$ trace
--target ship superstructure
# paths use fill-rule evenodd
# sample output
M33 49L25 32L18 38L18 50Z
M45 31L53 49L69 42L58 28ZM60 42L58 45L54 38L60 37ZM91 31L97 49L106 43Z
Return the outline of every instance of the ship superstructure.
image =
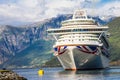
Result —
M58 29L49 29L47 30L48 34L53 35L56 41L54 45L53 46L55 52L54 54L59 60L64 69L70 69L74 70L79 69L92 69L105 68L109 66L109 47L107 31L108 30L108 26L101 26L97 24L97 22L92 19L87 17L86 12L85 10L76 10L73 15L72 19L71 19L64 21L61 23L62 27Z

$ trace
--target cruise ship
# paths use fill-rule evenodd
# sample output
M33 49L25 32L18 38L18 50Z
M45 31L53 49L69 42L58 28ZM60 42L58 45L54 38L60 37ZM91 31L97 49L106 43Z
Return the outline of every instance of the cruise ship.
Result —
M54 37L56 41L54 45L53 46L54 50L54 54L58 59L65 70L71 70L88 69L101 69L109 67L109 42L108 40L109 36L107 30L108 32L108 26L103 26L99 25L96 21L89 17L88 16L86 10L85 10L79 9L81 10L75 10L73 14L72 19L66 20L60 23L62 27L61 27L57 29L49 29L47 30L48 34L53 36Z

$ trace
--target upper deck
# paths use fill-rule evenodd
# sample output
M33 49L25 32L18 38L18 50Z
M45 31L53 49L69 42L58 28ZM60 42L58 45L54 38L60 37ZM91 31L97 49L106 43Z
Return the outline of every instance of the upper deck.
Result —
M63 28L59 29L51 29L47 30L48 32L49 33L53 35L54 34L55 35L64 34L77 33L101 33L107 30L109 28L106 26L104 27L85 27L77 28L73 28L61 29Z
M85 26L83 25L96 25L95 21L91 19L81 19L83 20L79 19L71 19L69 20L63 21L62 23L62 27L60 28L65 28L73 26L77 26L81 25Z
M69 34L74 33L101 33L105 31L107 31L108 27L106 26L98 26L98 25L92 18L88 18L86 14L86 11L84 10L76 10L73 15L72 19L67 20L62 22L61 25L62 23L62 27L58 29L49 29L47 30L49 34L55 35L64 34L68 34L71 33Z

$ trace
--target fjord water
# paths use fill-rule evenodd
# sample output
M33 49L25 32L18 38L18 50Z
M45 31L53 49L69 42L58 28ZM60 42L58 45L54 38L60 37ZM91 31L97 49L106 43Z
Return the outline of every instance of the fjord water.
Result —
M43 76L39 76L37 72L38 72L39 69L15 69L14 71L18 73L20 75L28 79L29 80L120 80L120 67L111 67L111 68L99 70L87 70L71 71L66 71L62 68L43 68L44 70L44 74Z

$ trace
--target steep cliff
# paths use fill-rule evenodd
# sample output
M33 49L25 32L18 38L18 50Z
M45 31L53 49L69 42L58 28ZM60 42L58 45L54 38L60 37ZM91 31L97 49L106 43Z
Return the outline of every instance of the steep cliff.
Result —
M42 63L49 59L51 56L50 57L46 57L45 54L46 54L52 50L52 44L51 46L49 45L53 43L49 40L52 40L51 36L47 36L47 34L46 30L49 28L56 28L60 27L60 25L61 21L71 18L71 15L69 15L65 16L61 15L55 18L53 18L32 24L23 26L16 27L8 25L4 26L1 26L0 33L0 64L3 66L8 66L8 64L12 66L16 66L20 65L23 66L27 66L27 64L31 66L32 65L34 65L34 63L37 65ZM30 56L34 56L28 59L30 59L28 62L27 58L22 58L25 57L27 54L28 58ZM37 55L36 54L39 54L44 55L43 60L42 62L41 56ZM47 49L48 47L47 51L46 48L42 48L44 46L44 47L48 46ZM36 48L36 49L31 47L35 46L37 47ZM21 63L18 62L22 61L21 62ZM40 46L39 46L36 45L40 45ZM32 53L30 52L33 51ZM38 58L35 57L37 56ZM41 46L43 46L41 47L39 47ZM34 52L35 54L33 54ZM37 43L39 44L36 44ZM23 60L24 59L26 60Z

